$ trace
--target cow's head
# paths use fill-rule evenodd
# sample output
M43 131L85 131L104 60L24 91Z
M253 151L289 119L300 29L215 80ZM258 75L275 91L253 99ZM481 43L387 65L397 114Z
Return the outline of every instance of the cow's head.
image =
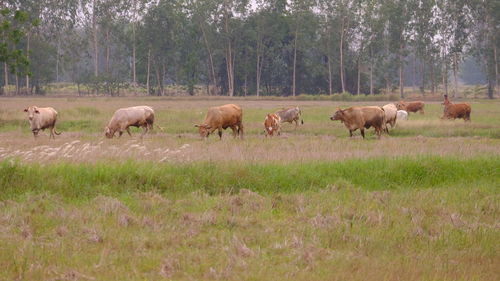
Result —
M407 110L406 103L403 101L398 101L400 102L396 102L395 105L397 109L398 110L405 110L405 111Z
M108 138L113 138L114 134L114 131L109 128L107 125L105 128L105 136Z
M35 116L35 114L39 114L40 113L37 107L35 106L28 106L30 107L23 109L25 110L23 111L28 113L28 119L32 121Z
M344 113L342 109L338 108L337 111L329 118L333 121L337 120L341 120L341 122L344 118L342 117L344 117Z
M195 124L194 126L198 128L200 136L204 138L209 136L210 132L212 132L209 130L213 128L209 125L205 124L200 124L202 125Z
M443 105L445 106L451 104L451 103L448 98L448 96L446 93L444 96L444 100L442 104Z

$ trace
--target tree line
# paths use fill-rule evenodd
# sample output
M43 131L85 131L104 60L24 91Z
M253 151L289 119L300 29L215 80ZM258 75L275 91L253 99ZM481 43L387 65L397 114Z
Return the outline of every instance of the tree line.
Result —
M1 0L0 31L3 37L0 47L0 60L3 64L2 86L14 85L17 94L41 94L50 82L71 82L85 87L88 91L117 95L121 88L130 87L134 88L143 87L150 95L167 95L166 86L181 84L191 96L197 87L203 87L209 95L243 96L250 95L281 95L350 93L355 94L374 94L396 92L403 98L405 87L412 86L415 91L435 93L440 84L446 93L457 95L457 77L461 63L466 57L475 56L485 74L489 97L493 97L498 84L498 64L497 49L499 45L500 1L495 0L28 0Z

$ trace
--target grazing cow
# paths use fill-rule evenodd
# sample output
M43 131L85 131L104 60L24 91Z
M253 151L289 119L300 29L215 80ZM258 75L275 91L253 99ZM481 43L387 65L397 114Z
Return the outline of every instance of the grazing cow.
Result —
M146 106L133 106L135 107L121 108L116 110L114 114L105 129L105 136L108 138L113 138L115 133L118 132L120 138L122 135L124 130L132 137L129 127L131 126L136 127L142 127L143 131L140 137L141 138L153 127L154 121L154 111L152 107Z
M442 103L444 106L444 111L443 115L440 119L450 119L463 118L465 122L466 121L470 121L471 106L468 103L456 104L453 103L449 100L447 95L444 95L444 102Z
M396 103L395 104L398 110L403 110L407 111L408 115L410 112L414 113L419 112L422 114L424 114L424 108L425 104L421 101L409 102L400 101Z
M398 110L397 113L397 118L398 122L400 120L408 120L408 113L404 110Z
M51 137L55 140L55 135L60 135L61 133L56 131L55 126L57 119L58 112L54 108L50 107L40 108L36 106L30 106L23 111L28 113L28 119L33 134L36 139L40 130L50 129L49 140Z
M234 138L239 135L243 139L242 110L239 106L232 104L228 104L220 106L209 108L204 123L195 125L195 127L198 127L200 136L204 138L208 138L208 136L216 130L218 130L218 134L221 140L222 135L222 131L229 127L232 129Z
M383 109L379 107L375 106L367 106L365 107L351 107L343 110L339 108L330 118L332 121L336 120L340 120L346 127L349 131L351 138L353 135L353 131L360 129L362 137L365 138L364 129L368 129L373 126L375 129L378 138L380 138L385 122L385 114Z
M382 107L383 111L384 109L386 123L385 126L385 130L388 134L389 133L388 129L387 124L390 124L391 125L391 129L395 126L397 117L397 110L396 106L392 103L391 104L387 104Z
M273 136L275 132L278 135L280 135L280 127L281 119L279 115L275 114L267 114L267 115L264 121L264 126L267 133L266 136L266 138L269 134L269 136Z
M295 129L297 128L299 119L301 119L301 124L304 124L303 120L301 117L301 112L300 108L298 106L290 108L285 108L274 113L277 114L281 119L282 123L286 122L291 123L295 122Z

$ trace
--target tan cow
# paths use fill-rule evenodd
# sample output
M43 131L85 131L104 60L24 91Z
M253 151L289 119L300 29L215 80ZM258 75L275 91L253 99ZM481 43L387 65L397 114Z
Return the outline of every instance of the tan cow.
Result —
M305 123L301 117L301 113L302 113L299 107L297 105L296 107L288 108L283 108L283 109L276 112L274 113L279 116L281 121L279 121L283 123L287 122L291 124L295 121L295 128L296 130L300 119L302 125L303 124Z
M412 112L413 113L419 112L422 114L424 114L424 109L425 105L424 102L420 101L410 102L400 101L396 103L395 104L398 110L403 110L407 111L408 114Z
M391 103L383 106L382 109L384 110L385 116L385 130L388 134L389 133L388 129L387 124L390 124L391 125L391 129L395 126L397 118L397 111L398 111L396 107L393 103Z
M124 108L117 109L108 124L105 128L105 136L108 138L113 138L115 133L118 132L120 138L125 130L132 137L129 127L131 126L136 127L142 127L143 131L140 137L141 138L153 127L154 121L154 111L152 107L146 106L136 106L132 107Z
M198 127L199 133L201 137L206 138L212 133L216 130L218 130L218 134L221 140L223 129L232 128L234 138L239 135L243 139L242 110L238 105L232 104L227 104L221 106L209 108L205 119L202 124L196 124L195 127Z
M281 125L280 126L281 120L281 119L279 115L270 113L272 114L267 114L267 115L264 121L264 126L267 133L266 136L273 136L275 132L278 135L280 135L280 131Z
M367 106L365 107L351 107L343 110L339 108L330 119L334 121L335 120L340 120L346 127L349 131L351 138L353 135L353 131L360 129L362 137L365 138L364 129L368 129L373 126L375 129L378 138L380 138L385 122L385 114L383 109L379 107L375 106Z
M443 115L440 119L450 119L463 118L465 122L466 121L470 121L471 106L468 103L456 104L453 103L449 100L447 95L444 95L444 102L442 103L444 106L444 111Z
M50 129L49 140L51 137L55 140L55 135L60 135L61 133L56 131L55 126L57 119L58 112L54 108L50 107L40 108L36 106L30 106L23 111L28 113L28 120L30 124L30 127L35 138L37 137L40 130Z

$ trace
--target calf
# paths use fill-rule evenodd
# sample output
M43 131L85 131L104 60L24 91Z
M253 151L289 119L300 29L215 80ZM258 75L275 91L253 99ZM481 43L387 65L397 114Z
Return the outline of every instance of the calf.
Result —
M280 117L282 123L286 122L291 123L295 122L295 129L297 128L299 119L301 120L301 124L304 124L303 120L301 117L301 111L299 107L297 106L298 107L289 108L280 110L274 113Z
M281 119L279 115L275 114L267 114L267 115L264 121L264 125L267 135L266 133L266 137L269 136L273 136L275 132L278 135L280 135L280 127Z

